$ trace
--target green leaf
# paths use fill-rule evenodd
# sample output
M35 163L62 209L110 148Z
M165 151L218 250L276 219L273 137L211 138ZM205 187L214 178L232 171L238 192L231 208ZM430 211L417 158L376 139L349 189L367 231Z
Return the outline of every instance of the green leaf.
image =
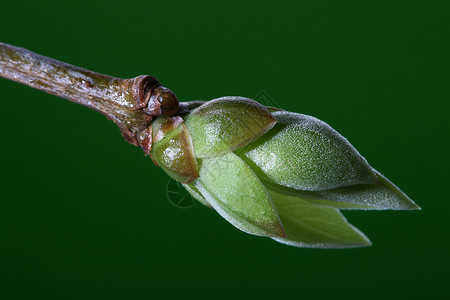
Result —
M277 237L284 237L284 232L275 208L266 189L250 168L237 156L231 152L223 156L203 159L200 166L199 177L194 183L195 187L212 207L223 217L233 225L243 231L251 234L264 236Z
M191 135L196 157L201 158L218 156L235 150L248 144L265 133L273 127L276 121L269 111L263 106L255 101L248 98L238 97L225 97L213 100L201 106L193 111L187 116L185 124L189 129Z
M305 191L317 191L358 184L371 184L377 182L377 177L367 162L347 140L327 124L313 117L295 113L281 111L272 113L278 122L268 133L238 152L239 156L245 160L260 178L283 186Z
M374 207L374 209L409 210L414 210L421 209L409 197L382 175L376 171L377 178L379 179L379 184L373 185L360 185L341 188L328 191L321 191L320 196L324 199L355 204L362 204Z
M337 209L316 205L304 199L282 194L269 190L270 194L278 212L286 233L286 238L273 238L278 242L293 246L302 247L327 248L335 248L358 247L369 246L371 244L367 237L357 229L347 222L343 215Z
M263 182L268 189L276 191L280 193L302 198L308 201L319 205L343 209L376 210L414 210L421 209L408 196L381 174L374 170L379 182L378 184L367 184L357 185L316 192L301 191L285 187L264 181Z

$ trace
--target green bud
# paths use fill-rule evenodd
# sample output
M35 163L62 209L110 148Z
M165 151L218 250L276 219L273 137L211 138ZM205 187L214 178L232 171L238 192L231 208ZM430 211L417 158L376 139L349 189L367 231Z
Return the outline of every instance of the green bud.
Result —
M181 181L190 194L203 204L213 209L238 229L251 234L270 237L279 242L293 246L331 248L368 246L370 242L365 235L347 222L338 209L421 209L393 184L370 166L367 162L347 140L324 122L310 116L265 108L251 99L238 97L225 97L208 102L186 115L184 124L180 119L158 118L153 127L153 145L151 156L172 178Z

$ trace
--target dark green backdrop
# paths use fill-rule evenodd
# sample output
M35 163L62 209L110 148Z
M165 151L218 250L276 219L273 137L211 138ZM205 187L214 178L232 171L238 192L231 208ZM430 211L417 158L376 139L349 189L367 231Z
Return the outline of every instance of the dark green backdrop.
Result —
M368 248L344 250L322 250L293 248L240 232L212 211L199 205L185 210L172 206L165 195L168 177L136 148L126 143L113 123L101 115L86 108L0 78L1 106L0 295L4 299L109 299L270 297L375 299L440 298L449 293L449 238L448 155L449 69L449 1L240 1L172 1L116 2L79 0L66 3L58 1L10 1L1 5L0 41L24 47L41 54L104 73L122 77L151 74L173 90L181 100L210 99L227 95L256 96L262 89L282 108L315 116L327 122L341 133L377 168L400 187L422 207L423 211L353 211L345 213L348 219L370 237L374 245Z

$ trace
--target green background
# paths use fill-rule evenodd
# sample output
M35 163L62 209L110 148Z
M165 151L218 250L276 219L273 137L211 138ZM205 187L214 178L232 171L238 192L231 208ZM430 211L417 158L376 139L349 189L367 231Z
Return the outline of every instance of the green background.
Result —
M200 205L187 209L175 208L166 197L168 177L136 148L126 143L113 123L101 115L86 108L7 80L0 79L1 104L0 299L49 299L250 298L338 298L357 299L442 298L449 293L449 199L448 195L449 143L449 1L176 1L112 2L91 0L62 3L58 1L9 1L0 6L0 41L29 49L35 52L103 73L123 77L151 74L176 93L180 100L211 99L227 95L254 97L263 90L282 108L315 116L327 122L347 138L371 164L394 182L422 207L423 211L353 211L345 213L350 222L367 234L374 246L360 249L332 250L294 248L240 232L215 213Z

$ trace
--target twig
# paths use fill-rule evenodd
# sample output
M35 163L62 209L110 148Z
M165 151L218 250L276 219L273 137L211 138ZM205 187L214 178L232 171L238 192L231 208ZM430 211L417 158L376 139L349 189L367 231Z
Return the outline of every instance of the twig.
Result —
M148 134L152 134L149 127L155 115L185 113L204 102L183 103L179 108L177 98L169 89L162 87L157 79L148 75L143 75L129 79L122 79L101 74L68 64L37 54L25 49L12 46L0 42L0 76L69 100L98 111L117 124L124 138L133 145L140 146L147 152L149 148ZM142 145L147 138L146 145Z

